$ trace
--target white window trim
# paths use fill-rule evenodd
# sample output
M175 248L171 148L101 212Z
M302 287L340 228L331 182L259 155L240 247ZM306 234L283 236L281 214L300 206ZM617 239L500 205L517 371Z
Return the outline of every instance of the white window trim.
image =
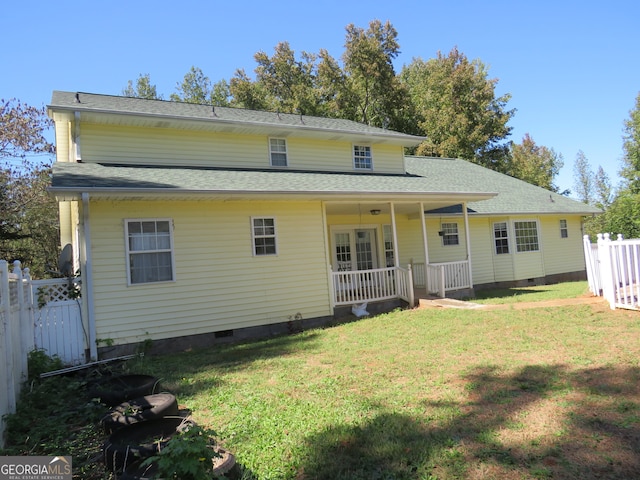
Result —
M524 219L511 220L511 231L513 232L513 236L514 254L521 254L540 253L542 250L542 245L541 232L539 223L537 219L532 219L522 218ZM536 227L536 232L538 248L537 250L533 250L519 251L518 248L516 229L516 223L523 223L526 222L530 222L535 223Z
M568 221L565 219L561 219L559 220L560 232L560 237L561 239L565 239L569 237L569 230ZM563 236L563 232L564 230L564 234ZM564 222L564 227L563 225Z
M370 144L357 144L353 143L351 151L353 169L356 171L373 171L374 166L373 149ZM356 165L356 160L355 151L356 147L364 147L369 149L370 157L370 165L368 168L358 167Z
M460 240L460 230L457 222L441 222L440 226L440 230L444 234L441 237L441 247L459 247L461 243ZM455 232L448 235L444 232L444 225L450 225L448 224L455 225ZM452 237L454 236L456 237L457 243L445 243L445 237Z
M278 256L279 252L277 219L273 216L261 215L263 216L253 216L250 218L251 240L252 257L271 257ZM254 220L258 220L261 219L268 219L273 220L274 235L256 235L255 233ZM274 238L275 253L257 254L255 240L258 238L270 238L270 236Z
M269 137L268 140L269 158L269 162L270 166L277 168L285 168L289 166L288 143L286 138L280 137ZM280 140L284 141L285 152L281 152L273 151L271 141L274 140ZM285 157L286 165L274 165L273 160L273 154L276 153L280 154L284 153Z
M510 255L513 253L512 248L512 233L514 233L510 227L510 222L506 220L502 221L496 221L492 222L493 250L493 254L497 256ZM498 253L497 250L496 240L497 240L495 233L495 224L504 224L506 229L507 237L506 236L507 243L507 247L508 251L503 253ZM499 238L502 240L504 237Z
M174 228L173 218L153 218L128 218L124 219L124 225L125 255L127 282L127 286L144 286L170 283L176 281L176 272L175 253L173 232ZM150 282L140 282L132 283L131 277L130 254L144 253L146 251L131 251L129 245L129 223L132 222L168 222L169 226L169 234L171 261L172 278L169 280L165 280ZM168 250L164 249L162 250L154 250L149 252L163 252Z

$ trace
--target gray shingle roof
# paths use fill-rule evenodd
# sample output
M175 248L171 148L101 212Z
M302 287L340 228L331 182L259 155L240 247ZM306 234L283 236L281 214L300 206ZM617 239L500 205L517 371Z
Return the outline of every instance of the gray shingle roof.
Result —
M236 194L251 195L280 194L284 196L294 194L305 195L316 194L330 199L335 193L354 197L361 195L397 196L399 200L407 196L424 196L426 201L431 196L451 195L452 201L468 200L479 196L489 199L469 202L470 213L483 215L563 213L568 214L586 214L600 213L598 209L522 181L487 169L463 160L421 157L406 157L407 175L388 175L267 170L242 170L238 169L126 166L56 162L53 167L53 181L51 190L59 194L78 192L145 192L157 194ZM454 208L446 211L453 214L459 212Z
M219 124L233 124L305 130L322 131L390 139L403 143L408 146L420 143L425 138L375 127L344 119L319 117L286 113L272 112L186 103L161 100L155 100L77 92L54 91L49 109L55 111L70 111L163 117L169 119L175 119L207 122Z
M432 182L448 184L454 179L469 189L483 188L489 191L498 192L498 195L490 199L477 202L469 202L468 207L470 214L494 215L505 214L529 214L568 213L587 215L601 213L599 209L512 177L494 171L461 159L434 158L428 157L405 157L407 171L413 174L429 177ZM450 207L431 213L460 213L461 209L457 207Z

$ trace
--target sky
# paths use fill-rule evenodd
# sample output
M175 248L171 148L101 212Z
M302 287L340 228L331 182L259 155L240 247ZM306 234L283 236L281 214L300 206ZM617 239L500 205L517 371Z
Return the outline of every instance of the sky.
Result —
M623 126L640 92L640 3L636 0L541 0L537 1L501 0L416 1L370 0L275 1L161 0L111 0L107 2L34 0L6 2L1 11L3 44L0 51L0 98L15 98L37 108L49 104L53 90L120 95L130 79L135 81L140 74L147 74L166 100L193 65L199 68L214 82L231 79L239 67L253 77L255 52L263 51L271 57L278 42L287 41L296 53L326 50L338 60L344 52L345 28L349 23L366 29L372 20L390 21L397 31L401 53L393 62L397 73L415 58L429 59L456 47L470 59L479 59L488 69L489 77L498 79L496 95L511 94L506 109L516 109L510 139L519 144L527 132L537 143L562 155L565 164L555 182L561 190L574 188L573 167L578 150L584 152L594 172L601 165L616 187L621 166Z

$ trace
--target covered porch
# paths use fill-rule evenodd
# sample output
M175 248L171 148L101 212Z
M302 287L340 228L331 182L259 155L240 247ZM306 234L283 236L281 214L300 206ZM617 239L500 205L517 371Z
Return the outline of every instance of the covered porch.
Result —
M472 288L473 283L467 200L448 199L411 202L390 201L386 202L325 202L324 209L329 265L329 277L333 307L397 299L405 300L411 306L416 305L416 297L444 297L453 292ZM425 211L451 205L462 205L464 223L459 230L456 224L455 237L446 238L441 226L427 225ZM442 243L456 242L455 255L461 257L451 261L430 261L430 249L440 248Z

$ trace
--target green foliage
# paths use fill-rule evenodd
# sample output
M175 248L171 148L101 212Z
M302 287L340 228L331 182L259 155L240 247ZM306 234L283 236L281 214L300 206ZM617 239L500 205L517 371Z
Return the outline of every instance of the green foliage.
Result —
M213 459L219 455L215 451L215 432L196 425L190 425L172 437L158 454L144 461L143 465L155 464L158 469L157 473L160 478L184 480L201 480L213 478Z
M598 233L604 233L621 234L626 238L640 238L640 193L633 193L629 191L622 191L607 210L602 223L603 229Z
M158 96L156 85L152 84L150 79L150 75L148 74L140 74L134 87L132 80L129 80L126 88L122 92L123 96L149 99L162 99L162 96Z
M29 380L33 380L39 378L40 374L61 369L64 365L61 359L57 356L49 356L44 349L34 349L28 353L28 376Z
M521 144L512 144L511 149L511 159L504 173L549 190L557 192L559 188L552 183L554 179L558 174L563 164L562 156L553 150L546 147L537 145L528 133L524 137Z
M9 261L20 260L24 267L29 267L34 278L45 276L48 263L55 263L57 259L59 239L58 228L58 210L56 201L45 190L50 184L51 170L49 164L54 148L45 138L45 132L52 125L44 110L25 105L16 100L0 100L0 212L0 257ZM34 155L45 155L46 161L36 161Z
M640 92L636 98L634 109L630 112L630 116L625 122L623 150L624 151L623 168L620 173L626 182L626 186L633 195L640 193Z
M176 89L178 92L170 95L171 101L180 101L188 103L201 104L207 104L211 103L212 86L211 81L203 72L200 68L192 66L189 72L185 75L182 83L178 83Z
M508 158L508 145L503 143L510 134L511 127L506 126L516 110L507 110L506 105L510 98L509 94L497 97L495 91L498 80L488 78L487 67L479 60L469 61L463 53L454 47L447 56L439 52L436 58L425 61L419 58L415 59L403 69L401 76L408 88L410 97L418 117L418 126L422 135L426 135L427 139L419 146L417 153L423 155L463 158L502 172Z
M97 435L98 421L104 413L104 407L81 395L87 383L79 378L58 376L35 381L30 385L23 388L15 413L6 416L7 451L3 454L23 455L30 454L52 454L52 452L62 452L74 455L74 470L82 460L75 455L78 449L87 450L79 456L83 459L93 455L90 449L89 440L83 440ZM43 360L39 353L34 356L39 360ZM96 441L90 440L95 444L90 447L97 448Z

